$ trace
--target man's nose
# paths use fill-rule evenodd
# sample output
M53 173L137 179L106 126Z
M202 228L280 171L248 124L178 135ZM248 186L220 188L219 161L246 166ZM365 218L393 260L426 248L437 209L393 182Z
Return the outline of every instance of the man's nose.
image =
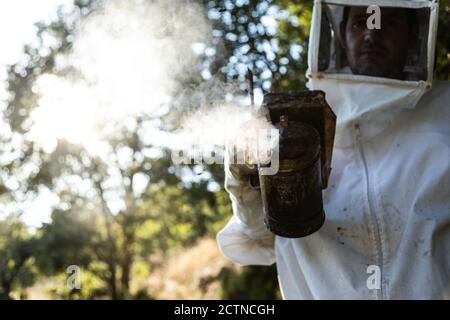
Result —
M376 40L379 40L381 36L381 30L377 29L372 29L366 28L364 32L364 35L363 39L365 43L374 43L378 41Z

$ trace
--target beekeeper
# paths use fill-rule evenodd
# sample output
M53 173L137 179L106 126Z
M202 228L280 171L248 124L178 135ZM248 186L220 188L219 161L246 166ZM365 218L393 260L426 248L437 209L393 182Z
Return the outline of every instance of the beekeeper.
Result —
M448 82L433 81L438 5L436 1L417 0L413 1L339 0L316 0L313 12L308 61L308 89L326 91L326 99L337 116L337 127L329 187L323 192L326 222L319 231L305 238L290 239L272 235L264 226L260 192L251 187L245 174L232 164L226 165L225 185L232 201L233 215L228 224L216 235L222 254L242 265L270 265L276 262L281 290L284 299L450 299L450 87ZM380 9L380 24L377 29L377 9L374 5Z

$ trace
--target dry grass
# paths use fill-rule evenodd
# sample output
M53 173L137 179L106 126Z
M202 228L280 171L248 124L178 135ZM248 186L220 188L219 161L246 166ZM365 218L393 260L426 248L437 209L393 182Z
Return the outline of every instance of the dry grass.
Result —
M49 292L50 289L60 286L65 285L64 281L61 284L61 280L56 277L50 277L41 280L31 287L26 289L26 299L29 300L46 300L51 299Z
M202 239L193 247L181 250L170 257L156 269L152 273L147 282L149 295L158 299L220 299L220 287L219 274L224 267L235 269L239 268L223 256L219 251L215 239Z

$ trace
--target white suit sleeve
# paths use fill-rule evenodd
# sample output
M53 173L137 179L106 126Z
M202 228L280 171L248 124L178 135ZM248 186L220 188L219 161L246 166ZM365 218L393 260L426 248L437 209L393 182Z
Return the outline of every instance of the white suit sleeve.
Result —
M233 215L228 223L216 236L219 248L223 255L241 265L270 265L275 262L274 243L274 236L266 227L263 221L263 211L260 191L251 187L250 184L242 179L237 178L236 174L232 174L229 166L225 164L225 188L229 194L232 202Z

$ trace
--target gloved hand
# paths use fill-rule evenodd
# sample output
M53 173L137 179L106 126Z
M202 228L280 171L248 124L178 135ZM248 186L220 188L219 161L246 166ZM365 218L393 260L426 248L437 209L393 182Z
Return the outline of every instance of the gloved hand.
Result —
M256 165L244 164L236 164L230 161L232 154L228 148L225 157L225 190L229 193L232 203L234 216L241 225L244 232L253 239L262 239L273 238L273 235L266 227L263 220L263 208L261 195L261 191L255 186L255 182L258 178L258 173Z
M251 183L251 177L258 178L258 174L256 165L242 164L236 164L234 160L234 148L232 149L228 146L225 153L225 159L224 163L225 171L225 189L229 193L232 204L233 215L225 227L218 233L216 238L219 248L223 255L242 265L272 265L275 261L274 236L267 228L264 223L263 216L263 206L260 188L255 188L255 183Z

